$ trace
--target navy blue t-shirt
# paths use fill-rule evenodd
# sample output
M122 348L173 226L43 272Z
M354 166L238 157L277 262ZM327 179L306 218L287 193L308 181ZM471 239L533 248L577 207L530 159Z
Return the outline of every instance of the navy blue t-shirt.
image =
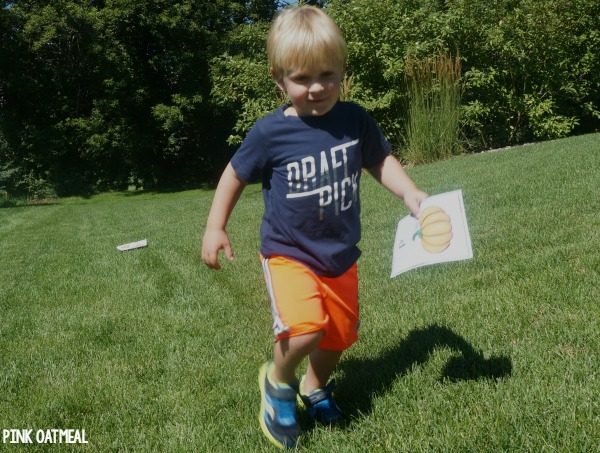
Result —
M359 187L362 168L370 168L381 163L392 148L374 121L361 106L347 102L339 102L324 116L285 116L285 105L256 122L230 162L236 173L243 181L252 182L262 179L265 210L261 227L261 252L264 257L282 255L302 262L319 275L331 277L341 275L361 256L357 245L361 237Z

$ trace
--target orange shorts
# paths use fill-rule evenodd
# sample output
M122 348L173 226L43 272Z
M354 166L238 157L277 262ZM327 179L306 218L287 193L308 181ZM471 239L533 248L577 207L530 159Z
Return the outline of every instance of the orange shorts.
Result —
M357 263L342 275L334 278L318 276L306 266L292 259L280 256L268 258L261 257L274 320L273 329L277 340L324 330L324 335L318 346L323 349L339 351L346 349L356 341L359 322Z

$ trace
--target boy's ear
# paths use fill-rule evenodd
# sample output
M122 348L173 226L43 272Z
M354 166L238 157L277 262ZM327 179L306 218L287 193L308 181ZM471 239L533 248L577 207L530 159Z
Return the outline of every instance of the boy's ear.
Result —
M270 67L270 72L271 76L278 87L283 93L286 93L284 83L283 85L283 80L281 76L277 74L273 67Z
M274 79L275 82L278 87L282 92L282 93L286 94L285 86L284 85L282 79L276 80L278 79Z

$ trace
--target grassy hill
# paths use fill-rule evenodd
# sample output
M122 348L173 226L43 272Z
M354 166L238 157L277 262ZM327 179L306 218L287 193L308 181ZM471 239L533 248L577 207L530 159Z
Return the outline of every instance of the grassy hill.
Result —
M362 338L344 357L337 373L339 405L352 416L349 426L334 430L307 427L299 448L308 451L593 451L600 436L600 380L596 379L600 353L600 135L596 134L453 159L410 169L410 175L430 194L462 188L474 249L474 260L423 268L389 279L394 229L407 209L366 175L363 179L363 256L360 260ZM259 365L271 355L270 313L258 258L258 228L262 211L261 187L249 186L237 206L228 228L237 257L217 273L201 265L197 251L213 192L201 190L162 194L115 193L57 200L54 204L0 209L0 428L5 429L86 429L87 450L218 451L269 451L256 422L259 396L255 378ZM116 251L117 244L147 238L149 247L125 253Z

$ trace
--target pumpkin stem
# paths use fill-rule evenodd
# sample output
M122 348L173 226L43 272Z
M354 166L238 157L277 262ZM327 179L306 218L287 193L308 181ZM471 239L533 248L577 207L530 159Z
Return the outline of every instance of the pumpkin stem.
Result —
M421 238L422 236L422 230L420 229L416 231L412 238L412 239L414 242L417 237Z

